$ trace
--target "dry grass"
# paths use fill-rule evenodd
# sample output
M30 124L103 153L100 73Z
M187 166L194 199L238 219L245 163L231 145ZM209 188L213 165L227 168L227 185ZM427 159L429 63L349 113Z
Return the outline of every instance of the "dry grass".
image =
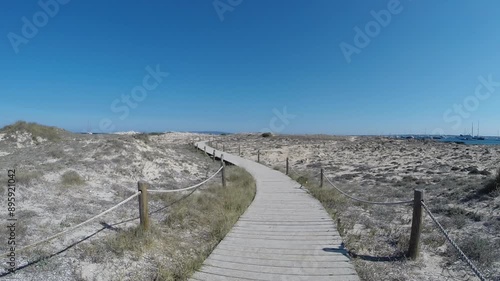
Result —
M500 194L500 168L499 168L495 177L488 182L485 187L479 190L478 193L482 195L483 194L491 195L495 197L499 196Z
M497 241L497 243L488 240L478 235L474 235L467 238L463 238L458 241L458 246L461 248L465 255L482 268L487 268L493 265L493 263L500 259L500 252L495 250L499 246ZM449 262L452 263L461 258L460 256L453 247L448 247L446 254L450 257Z
M185 280L198 268L218 243L222 240L253 200L255 193L255 183L253 177L244 170L237 167L228 167L227 180L227 187L224 188L218 185L212 186L203 192L187 198L172 209L164 223L169 227L175 229L203 229L203 236L205 236L205 246L200 249L195 249L196 253L177 263L174 269L159 272L159 280Z
M11 125L6 126L0 130L2 132L7 134L10 139L14 133L19 132L27 132L31 134L33 141L37 141L38 136L40 138L46 139L50 141L56 141L61 139L61 134L65 131L55 127L44 126L36 123L30 123L23 121L19 121Z
M48 155L49 156L56 159L62 159L66 157L66 156L63 150L61 149L53 149L47 153Z
M76 171L66 171L61 177L61 183L65 186L75 186L82 185L86 182L85 181Z
M257 157L255 151L260 150L261 161L277 170L284 171L285 158L290 158L291 174L300 173L294 178L306 187L313 196L319 200L336 221L347 250L355 257L354 262L362 280L420 280L431 275L428 280L469 280L473 274L468 268L462 268L463 263L447 253L449 244L426 214L421 238L422 244L422 258L415 261L405 260L404 255L408 248L412 215L412 205L376 206L354 202L337 193L325 180L324 188L318 188L319 182L317 174L320 168L324 168L327 175L339 188L356 197L372 201L404 201L412 199L414 189L423 189L428 206L449 233L458 240L474 236L489 242L489 253L483 255L497 256L500 242L498 235L500 224L498 213L500 209L500 171L491 176L491 172L498 169L499 146L461 146L436 142L411 141L369 137L278 136L264 139L260 136L234 135L223 141L229 146L242 144L244 156L253 160ZM491 264L478 261L489 279L499 280L498 262L499 258ZM481 242L477 246L463 245L471 250L485 246ZM475 259L492 260L483 257ZM471 256L479 256L472 251Z
M41 179L43 175L41 172L37 171L27 171L23 169L16 169L16 181L18 185L23 186L29 186L35 182L40 180Z
M109 258L114 259L140 260L145 258L153 262L155 270L145 273L140 279L145 280L166 281L175 280L186 280L197 270L219 242L223 239L253 200L255 193L255 182L252 176L242 169L232 166L226 168L227 182L227 187L223 187L219 184L212 184L196 192L182 200L178 201L180 195L171 194L158 196L159 199L171 207L167 209L165 218L155 221L153 216L151 231L145 232L138 227L123 230L101 241L97 241L83 248L80 255L80 259L89 260L94 263L101 263Z

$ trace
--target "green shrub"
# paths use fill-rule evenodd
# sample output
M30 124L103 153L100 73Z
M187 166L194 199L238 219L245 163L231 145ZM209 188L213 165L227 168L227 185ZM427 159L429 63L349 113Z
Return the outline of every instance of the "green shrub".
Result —
M299 176L296 180L298 183L302 185L306 185L307 184L309 179L305 176Z
M271 137L274 135L270 132L264 132L266 133L262 133L261 136L265 138Z
M85 183L85 180L75 171L66 171L61 177L61 181L63 185L68 186L74 186L81 185Z

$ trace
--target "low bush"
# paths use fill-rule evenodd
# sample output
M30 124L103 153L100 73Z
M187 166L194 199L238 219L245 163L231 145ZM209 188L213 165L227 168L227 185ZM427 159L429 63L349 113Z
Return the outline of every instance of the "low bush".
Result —
M496 196L500 195L500 168L499 168L495 177L496 178L491 179L484 187L479 190L478 191L479 195L492 195Z
M85 183L85 180L75 171L66 171L61 177L61 181L63 185L68 186L74 186L81 185Z
M466 256L475 262L482 267L489 267L500 258L500 254L498 250L494 245L494 243L484 238L477 236L473 236L458 241L458 245L462 250ZM447 249L447 256L453 257L453 260L460 258L458 253L451 245Z

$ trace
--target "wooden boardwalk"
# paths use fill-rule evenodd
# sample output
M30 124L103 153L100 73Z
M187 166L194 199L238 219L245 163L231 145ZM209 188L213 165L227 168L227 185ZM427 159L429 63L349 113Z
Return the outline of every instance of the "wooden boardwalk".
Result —
M194 274L190 280L208 281L229 280L300 281L311 280L317 281L330 280L360 280L342 246L342 241L334 222L318 201L311 196L297 183L284 174L252 161L233 155L216 150L215 154L218 159L224 153L224 160L247 170L255 178L257 185L257 190L255 199L233 228L207 259L200 270ZM196 144L202 151L205 145L210 156L214 149L210 147L204 142L200 142Z

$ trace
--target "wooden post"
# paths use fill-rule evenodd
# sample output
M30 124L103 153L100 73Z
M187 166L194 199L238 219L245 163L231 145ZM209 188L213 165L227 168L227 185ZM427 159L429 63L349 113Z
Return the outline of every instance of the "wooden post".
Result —
M213 155L212 156L213 162L215 162L215 148L213 151Z
M150 226L149 220L148 201L148 192L147 194L148 185L147 183L140 181L138 183L138 190L141 192L139 196L139 208L140 220L140 224L143 230L145 231L149 230Z
M288 175L289 171L289 159L287 156L286 161L286 175Z
M222 147L222 151L225 151L225 145L223 143Z
M260 163L260 150L258 150L258 156L257 154L258 158L257 156L257 162Z
M204 151L206 155L206 146L204 146Z
M321 168L320 175L320 187L323 187L324 177L324 170L325 169Z
M408 257L413 260L417 259L419 255L420 242L420 238L422 227L422 216L423 210L421 202L423 200L424 194L423 190L414 190L414 200L413 213L411 233L409 244Z
M225 170L224 156L222 153L221 158L221 163L222 171L221 169L222 183L223 187L226 187Z
M216 149L218 149L218 143L217 141L215 145Z
M239 145L238 150L238 156L241 156L241 145Z

